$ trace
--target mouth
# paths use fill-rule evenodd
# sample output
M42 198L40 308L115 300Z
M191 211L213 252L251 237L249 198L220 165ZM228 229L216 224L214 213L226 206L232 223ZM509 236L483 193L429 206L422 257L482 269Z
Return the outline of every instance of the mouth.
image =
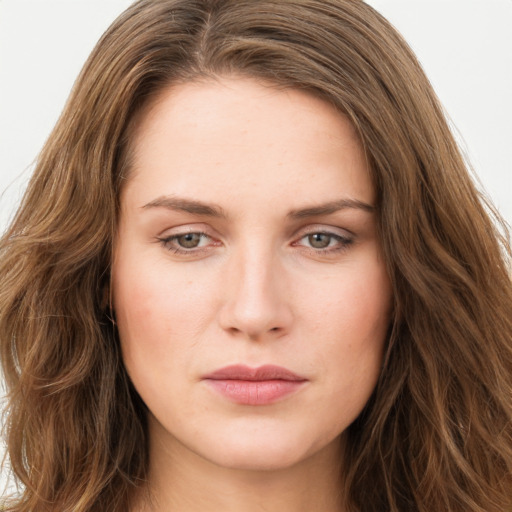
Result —
M268 405L276 402L296 392L306 384L307 379L285 368L273 365L266 365L256 368L252 368L242 365L233 365L215 371L202 378L210 388L234 403L244 405Z

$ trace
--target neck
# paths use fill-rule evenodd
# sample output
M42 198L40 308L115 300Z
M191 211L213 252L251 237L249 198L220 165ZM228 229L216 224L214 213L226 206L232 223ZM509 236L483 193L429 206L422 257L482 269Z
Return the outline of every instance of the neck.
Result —
M150 465L147 487L141 490L132 512L161 512L165 511L210 512L260 512L264 510L268 512L342 512L341 479L341 460L342 446L339 438L310 457L297 463L290 467L263 470L231 468L219 466L189 450L176 440L170 445L163 446L161 442L153 442L150 435Z

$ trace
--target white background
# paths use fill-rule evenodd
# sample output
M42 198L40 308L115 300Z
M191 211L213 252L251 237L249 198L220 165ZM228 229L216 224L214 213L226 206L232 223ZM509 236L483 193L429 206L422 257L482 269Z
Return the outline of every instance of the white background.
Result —
M389 19L405 37L417 54L454 125L459 142L468 155L483 186L508 222L512 224L512 0L369 0L371 4ZM130 0L0 0L0 195L0 232L4 230L19 200L37 154L56 121L79 70L101 34L119 13L130 4Z

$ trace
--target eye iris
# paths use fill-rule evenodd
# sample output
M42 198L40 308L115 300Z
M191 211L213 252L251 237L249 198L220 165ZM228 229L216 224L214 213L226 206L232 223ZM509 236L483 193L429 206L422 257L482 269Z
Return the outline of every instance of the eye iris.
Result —
M189 249L197 247L199 244L201 239L201 235L198 233L188 233L178 237L177 242L178 240L178 243L181 247Z
M308 236L308 241L313 248L318 248L320 249L325 248L329 246L331 240L331 236L323 233L316 233Z

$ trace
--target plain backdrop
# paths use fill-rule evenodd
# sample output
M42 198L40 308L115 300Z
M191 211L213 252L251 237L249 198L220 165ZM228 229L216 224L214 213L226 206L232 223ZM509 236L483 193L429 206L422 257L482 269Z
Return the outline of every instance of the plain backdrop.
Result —
M459 143L471 162L479 180L505 218L512 224L512 0L369 0L371 4L392 22L405 37L421 61L451 121ZM130 4L130 0L0 0L0 232L4 231L22 194L38 153L56 121L80 69L99 37L120 12Z

